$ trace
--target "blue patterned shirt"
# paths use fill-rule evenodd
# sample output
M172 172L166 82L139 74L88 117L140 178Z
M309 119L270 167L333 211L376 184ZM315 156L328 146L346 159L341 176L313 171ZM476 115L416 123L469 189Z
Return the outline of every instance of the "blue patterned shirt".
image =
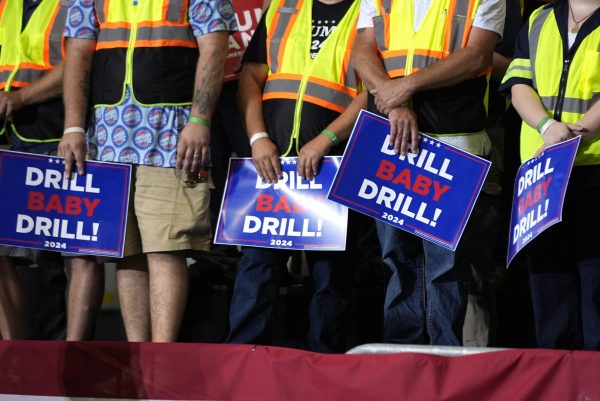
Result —
M160 106L150 107L138 105L132 97L130 89L127 85L125 98L122 103L114 107L95 107L94 112L94 123L88 127L88 152L91 159L97 160L138 164L161 167L175 167L177 137L189 120L190 106ZM222 31L237 31L237 25L231 0L190 0L188 11L189 22L196 37L213 32ZM69 14L65 29L65 38L96 39L99 32L99 24L94 9L94 0L74 0L69 7Z

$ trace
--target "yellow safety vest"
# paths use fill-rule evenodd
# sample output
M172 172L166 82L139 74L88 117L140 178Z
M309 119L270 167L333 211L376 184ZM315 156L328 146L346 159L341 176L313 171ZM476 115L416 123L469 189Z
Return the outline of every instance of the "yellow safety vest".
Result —
M128 84L137 103L144 105L190 105L192 99L196 66L198 58L197 42L188 19L189 0L138 0L95 0L95 9L100 28L93 64L92 87L92 100L95 106L106 106L120 104L125 98L125 88Z
M563 41L556 22L555 12L553 6L544 6L534 11L529 20L529 41L530 59L517 58L512 61L502 82L514 78L530 79L544 106L555 119L567 123L576 123L600 98L600 27L598 27L584 38L574 53L563 57ZM521 139L520 143L521 159L524 161L532 157L537 149L543 145L543 141L536 128L528 126L524 121L521 128ZM581 141L575 161L576 165L600 164L600 140Z
M18 88L22 88L39 79L46 73L62 63L63 55L63 34L67 13L67 8L60 5L60 0L43 0L33 13L25 28L22 31L23 9L23 0L5 0L0 3L0 89L7 92ZM44 135L34 128L35 124L27 124L30 132L24 133L11 121L5 121L0 131L0 135L6 131L6 126L10 125L11 129L21 140L29 142L51 142L59 141L63 126L58 126L52 135ZM56 112L62 114L60 107Z
M389 76L394 79L410 75L466 47L480 0L434 0L429 7L422 23L418 30L414 31L414 0L376 0L377 16L373 17L374 31L379 52ZM451 87L440 88L418 93L413 96L413 105L418 117L420 130L429 134L458 135L481 133L485 129L487 111L486 106L487 76L491 70L491 66L480 73L478 78L471 79Z
M356 27L359 11L359 0L354 0L343 18L325 41L314 59L311 59L310 50L312 35L312 0L278 0L271 5L266 14L268 78L263 91L263 100L278 99L290 99L296 101L292 139L285 154L289 153L295 139L297 147L300 128L300 119L303 102L308 102L337 112L342 113L358 94L359 81L350 61L351 52L356 34Z

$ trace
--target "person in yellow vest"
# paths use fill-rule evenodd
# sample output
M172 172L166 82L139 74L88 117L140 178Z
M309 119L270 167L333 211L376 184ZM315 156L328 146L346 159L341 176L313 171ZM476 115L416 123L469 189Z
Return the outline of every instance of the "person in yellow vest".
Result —
M490 141L485 131L486 119L485 98L487 79L495 46L502 34L505 12L504 0L362 0L357 39L352 57L355 67L369 90L369 109L388 117L391 125L391 141L396 151L404 155L410 150L418 153L418 137L421 132L480 156L488 156L490 149ZM377 226L381 244L383 260L392 272L384 307L384 340L401 343L426 343L440 345L460 345L462 341L462 327L466 310L469 273L469 226L478 222L470 222L455 253L378 221Z
M63 42L62 35L68 10L57 0L5 0L0 5L0 134L8 137L12 150L42 154L55 154L63 130L62 83L63 70L62 61ZM37 315L33 308L61 308L55 304L64 303L64 288L58 290L59 295L52 295L49 283L39 283L34 287L31 282L24 283L33 288L41 288L34 294L25 294L25 290L15 269L15 257L42 266L36 274L28 274L26 280L51 280L55 283L65 282L62 262L55 262L54 255L30 249L2 246L0 252L0 334L6 339L44 336L37 333L26 333L28 325L26 309ZM67 340L84 340L93 338L96 316L102 302L104 274L102 269L97 267L95 260L72 256L67 325ZM57 315L60 311L52 310L51 314ZM26 306L26 298L30 304Z
M512 103L523 119L520 150L522 162L537 155L547 147L578 135L582 137L570 178L564 205L562 222L545 231L527 246L527 251L537 344L541 347L596 350L600 350L600 249L596 230L600 223L600 140L600 47L600 0L559 0L533 11L528 24L520 33L512 62L504 78L501 90L510 91Z
M134 164L123 261L118 262L117 281L119 299L127 336L130 341L176 341L188 294L188 275L186 257L190 251L208 251L210 246L209 195L208 183L210 119L221 89L229 32L238 29L230 0L73 0L70 6L66 29L66 51L64 84L65 114L65 132L58 153L66 157L65 172L69 176L73 162L83 174L87 149L91 159ZM93 106L93 120L86 125L88 100ZM89 127L87 146L85 139L86 127Z
M318 173L321 159L328 154L342 154L341 144L349 135L360 108L366 106L366 93L360 93L360 83L349 61L359 9L359 0L274 0L261 21L244 55L238 94L238 99L252 149L252 154L259 176L270 182L276 182L281 175L280 156L298 156L298 175L309 180ZM269 343L277 297L290 251L286 250L246 247L239 265L230 310L230 332L227 341L233 343ZM311 350L322 352L345 352L345 328L346 305L352 292L353 268L347 252L306 252L307 261L312 271L315 287L310 306L308 345Z

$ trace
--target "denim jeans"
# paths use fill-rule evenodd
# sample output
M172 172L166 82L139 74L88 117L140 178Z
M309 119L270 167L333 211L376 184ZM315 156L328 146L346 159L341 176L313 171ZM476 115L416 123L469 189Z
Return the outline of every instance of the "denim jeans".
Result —
M384 222L377 221L377 229L381 245L383 260L392 273L388 286L384 306L384 341L405 344L462 345L462 333L468 298L468 288L470 277L470 266L467 258L469 250L469 224L455 253L447 249L396 228Z
M243 255L238 268L230 310L230 332L226 343L269 344L277 299L287 260L292 252L285 250L247 247L242 250ZM346 348L346 330L347 306L351 295L354 272L351 265L347 263L345 252L306 252L307 261L312 270L312 275L315 286L309 309L309 322L308 345L311 350L319 352L344 352Z

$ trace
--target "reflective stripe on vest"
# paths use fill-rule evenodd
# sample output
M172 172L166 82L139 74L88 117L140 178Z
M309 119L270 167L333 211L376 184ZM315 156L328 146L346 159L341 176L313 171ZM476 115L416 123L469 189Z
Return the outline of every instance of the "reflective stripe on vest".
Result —
M0 88L6 90L11 87L23 87L40 78L43 74L62 62L63 54L63 41L62 37L67 15L67 8L60 5L59 0L45 0L38 6L32 15L25 29L21 29L22 22L23 2L18 0L5 0L0 25L0 45L3 49L0 53ZM39 40L39 32L44 32L43 40Z
M583 37L577 48L568 53L564 51L562 38L556 22L555 10L554 6L544 6L534 11L531 16L529 25L530 75L533 85L543 104L550 114L566 123L577 123L600 99L600 73L600 27ZM521 131L521 157L523 161L529 159L543 143L542 139L535 128L523 123ZM600 164L600 141L593 139L581 142L575 161L575 165ZM515 67L521 68L526 67L525 63L521 61ZM516 76L515 71L524 71L524 69L514 69L512 76ZM571 57L566 64L565 57Z
M376 41L387 71L391 77L400 77L411 73L419 69L424 68L461 49L466 45L479 0L447 0L434 2L429 8L420 28L414 33L414 9L413 0L398 0L392 4L391 0L379 0L377 10L379 15L373 18ZM447 15L443 29L439 29L439 21L434 18L442 14ZM406 32L396 32L395 26L399 26ZM488 68L479 75L484 75L488 73ZM407 20L405 15L413 15ZM389 35L393 29L394 35ZM402 24L398 21L402 18Z
M124 48L128 47L132 36L132 28L135 29L135 45L146 47L177 46L196 48L197 43L187 19L187 0L163 0L162 4L151 2L134 6L115 0L99 0L94 4L100 25L100 31L97 41L97 49L108 49L118 47ZM113 10L114 5L118 8ZM136 7L135 11L132 7Z

